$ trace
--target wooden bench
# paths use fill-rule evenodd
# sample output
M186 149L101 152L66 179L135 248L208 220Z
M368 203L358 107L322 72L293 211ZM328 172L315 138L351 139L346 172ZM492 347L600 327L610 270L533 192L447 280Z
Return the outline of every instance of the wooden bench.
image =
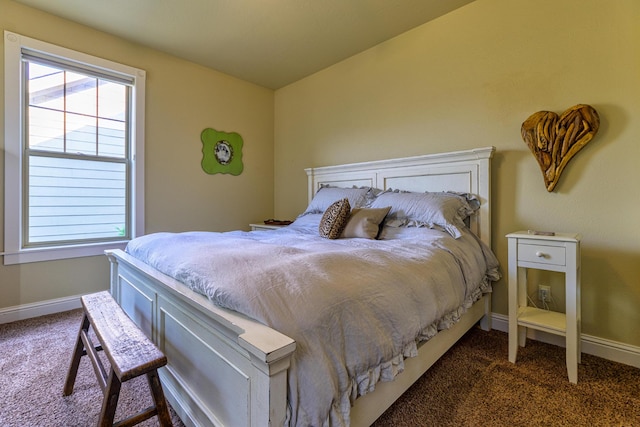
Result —
M107 291L81 296L84 313L63 392L66 397L72 393L81 357L88 354L104 396L98 426L132 426L157 415L161 426L172 426L167 404L165 400L157 369L167 364L167 358L134 323L123 311ZM114 424L114 418L122 383L146 373L154 405L134 415ZM110 364L108 374L98 354L99 350L104 352ZM95 346L88 333L91 326L100 344Z

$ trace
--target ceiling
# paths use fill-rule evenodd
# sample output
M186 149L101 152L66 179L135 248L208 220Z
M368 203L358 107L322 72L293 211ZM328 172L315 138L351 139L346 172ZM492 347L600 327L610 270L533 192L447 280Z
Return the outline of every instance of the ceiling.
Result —
M278 89L469 3L474 0L107 0L15 0L18 2L208 67L267 88Z

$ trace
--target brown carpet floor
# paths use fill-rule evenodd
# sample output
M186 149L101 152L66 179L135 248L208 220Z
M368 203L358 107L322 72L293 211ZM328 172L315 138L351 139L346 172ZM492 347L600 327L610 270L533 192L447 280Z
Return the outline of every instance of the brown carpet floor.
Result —
M578 372L578 384L568 383L564 348L529 340L525 348L519 350L516 365L508 362L508 334L498 331L485 332L479 329L474 329L466 335L424 375L375 423L374 427L393 426L452 426L532 427L555 426L622 427L640 426L640 369L584 354Z
M640 369L585 355L579 368L579 382L575 385L567 382L563 348L529 341L526 348L520 350L517 365L507 361L507 334L498 331L486 332L474 328L439 361L375 423L374 427L395 426L590 426L640 426ZM62 390L81 317L79 309L68 312L0 325L0 427L71 426L94 426L97 422L102 396L88 359L83 357L72 396L62 397ZM146 379L139 378L123 384L116 420L131 415L151 404ZM157 421L154 417L140 426L157 426ZM172 410L174 425L181 427L182 423Z

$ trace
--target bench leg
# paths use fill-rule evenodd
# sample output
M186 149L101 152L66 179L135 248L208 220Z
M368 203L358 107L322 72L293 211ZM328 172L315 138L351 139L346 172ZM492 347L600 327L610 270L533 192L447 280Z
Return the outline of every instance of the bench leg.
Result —
M72 393L79 366L80 360L84 353L84 344L81 338L83 330L86 334L89 328L89 320L86 314L83 314L83 318L81 324L75 348L72 357L62 395L67 396Z
M99 427L112 427L114 423L114 419L121 387L121 382L117 377L112 368L107 381L107 385L104 391L104 395L102 407L98 424Z
M154 403L157 410L157 416L161 427L167 427L172 426L172 422L161 384L160 379L156 370L147 373L147 377Z

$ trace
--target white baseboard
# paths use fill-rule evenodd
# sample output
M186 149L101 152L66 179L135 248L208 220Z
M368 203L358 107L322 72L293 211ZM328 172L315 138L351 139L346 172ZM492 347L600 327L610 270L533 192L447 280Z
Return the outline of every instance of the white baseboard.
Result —
M582 353L589 354L609 360L640 368L640 347L633 346L626 344L593 336L582 334L581 339ZM565 342L564 337L544 332L531 329L527 329L527 338L563 347L565 347ZM492 313L492 328L501 331L508 333L508 316L496 313Z
M81 308L81 303L80 299L81 295L72 296L33 303L16 306L0 309L0 324L12 322L66 311Z
M76 309L81 308L80 295L67 297L0 309L0 324ZM593 336L582 334L582 352L609 360L640 368L640 347L633 346ZM563 337L539 331L528 329L527 338L563 347L566 345ZM503 332L508 333L508 316L492 312L492 328Z

